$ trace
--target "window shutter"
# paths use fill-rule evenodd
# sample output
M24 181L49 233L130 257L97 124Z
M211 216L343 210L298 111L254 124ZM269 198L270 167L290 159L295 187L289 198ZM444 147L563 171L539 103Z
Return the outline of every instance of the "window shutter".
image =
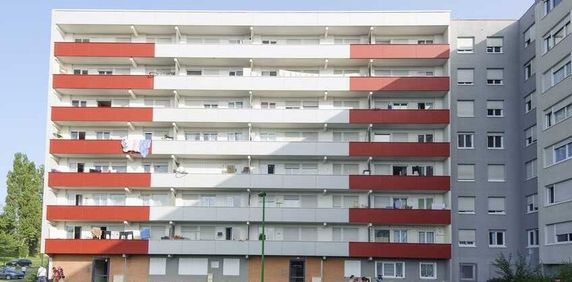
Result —
M489 199L488 197L488 202L489 210L500 211L504 211L505 209L505 198L499 197L490 197Z
M505 179L505 169L504 165L488 165L488 180L491 181L504 181Z
M501 37L488 37L487 40L487 46L490 47L502 47L503 45L503 38Z
M498 80L502 80L503 78L503 69L487 69L487 79Z
M361 275L361 261L357 260L345 260L344 263L344 277L349 277L353 275L353 276L360 277Z
M503 109L503 105L504 105L503 101L487 101L487 109Z
M458 82L473 82L474 80L474 69L458 69L457 76L457 78Z
M555 227L556 235L563 234L572 233L572 221L568 221L570 222L567 222L555 224Z
M474 165L458 165L458 179L461 180L474 180Z
M457 115L460 117L473 117L474 115L474 102L472 101L458 101L457 104Z
M224 258L223 261L223 275L228 276L239 276L240 274L240 259L236 259Z
M471 49L472 51L474 44L474 38L470 37L459 37L457 40L457 49L466 50Z
M458 200L458 210L467 211L474 211L475 209L475 198L473 197L459 197Z
M150 258L149 269L149 275L165 275L166 273L166 258L156 257L152 257Z
M475 241L475 230L459 230L459 241Z

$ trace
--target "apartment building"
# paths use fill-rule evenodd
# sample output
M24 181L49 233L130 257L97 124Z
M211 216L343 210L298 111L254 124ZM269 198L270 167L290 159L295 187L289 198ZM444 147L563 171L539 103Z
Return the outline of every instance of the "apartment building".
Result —
M57 10L53 11L42 243L42 251L50 256L50 266L62 266L71 281L260 281L263 200L265 205L265 281L346 281L350 276L383 277L385 281L484 281L496 275L491 261L499 254L525 254L531 263L541 263L549 272L572 255L561 250L570 246L570 170L566 161L571 157L569 116L571 103L569 26L572 1L538 1L520 20L450 20L450 12L240 12Z

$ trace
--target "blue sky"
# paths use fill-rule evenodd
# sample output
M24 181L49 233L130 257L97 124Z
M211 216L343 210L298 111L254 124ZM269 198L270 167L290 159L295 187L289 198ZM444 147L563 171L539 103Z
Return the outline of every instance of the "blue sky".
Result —
M0 106L0 128L5 137L0 139L0 205L2 204L6 191L6 174L11 167L13 153L22 152L37 163L43 163L45 150L46 99L48 91L49 31L51 9L78 8L123 9L156 9L223 10L451 10L454 18L476 18L517 19L529 8L534 0L403 0L399 1L379 0L292 0L285 1L267 0L90 0L43 0L31 1L5 1L0 10L0 32L3 66L0 70L0 76L4 90L1 95L4 99Z

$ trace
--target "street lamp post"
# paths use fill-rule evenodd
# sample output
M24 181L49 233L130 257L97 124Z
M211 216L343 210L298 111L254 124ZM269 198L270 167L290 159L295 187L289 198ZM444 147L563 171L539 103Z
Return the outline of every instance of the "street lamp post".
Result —
M264 250L265 244L265 204L266 194L265 192L261 192L257 194L259 195L257 196L262 197L262 227L261 234L259 240L261 240L261 265L260 282L264 282L264 272L265 266L264 267L265 252L265 248Z

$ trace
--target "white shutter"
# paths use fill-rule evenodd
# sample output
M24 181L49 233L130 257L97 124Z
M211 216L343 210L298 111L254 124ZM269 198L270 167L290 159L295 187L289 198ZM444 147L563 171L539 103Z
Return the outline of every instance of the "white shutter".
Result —
M567 180L567 181L555 184L554 186L555 192L555 196L556 202L560 202L565 201L572 200L572 180Z
M353 276L360 277L361 275L361 261L357 260L345 260L344 263L344 277L349 277L353 275Z
M166 273L166 258L155 257L151 257L150 259L149 268L149 275L165 275Z
M487 101L487 109L503 109L504 105L503 101Z
M459 197L458 200L458 210L461 211L475 211L475 198L473 197Z
M239 276L240 274L240 259L236 259L224 258L223 261L223 275L226 276Z
M569 222L566 222L555 224L555 229L556 235L563 234L572 233L572 221L567 221Z
M488 165L488 180L491 181L504 181L505 179L505 166L503 165Z
M204 258L179 258L178 273L180 275L208 275L208 259Z
M473 83L474 81L474 69L458 69L457 72L457 81L464 84Z
M459 164L457 174L458 172L458 180L474 180L474 176L475 172L474 169L474 165L469 165Z
M457 116L460 117L474 117L474 102L472 101L457 101Z
M488 200L488 207L489 211L504 211L505 209L505 198L503 197L489 197Z
M459 230L459 236L458 241L470 241L475 242L475 230Z
M457 49L464 50L472 50L474 45L474 38L472 37L461 37L457 38Z
M503 45L503 38L501 37L488 37L487 40L487 47L502 47Z
M487 80L502 80L504 75L503 76L504 70L502 69L487 69Z

